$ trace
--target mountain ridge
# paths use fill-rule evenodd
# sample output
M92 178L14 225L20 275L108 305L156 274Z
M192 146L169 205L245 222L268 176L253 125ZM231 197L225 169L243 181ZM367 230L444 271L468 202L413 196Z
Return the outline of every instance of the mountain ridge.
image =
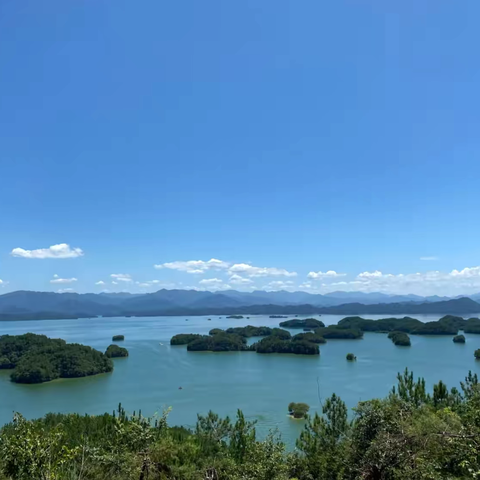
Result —
M367 296L368 299L380 298L384 300L393 300L392 303L377 303L347 302L350 297L345 296L338 304L314 304L327 295L298 292L296 296L288 295L296 292L255 292L251 295L245 292L231 291L214 292L190 290L162 290L146 294L125 294L118 296L88 293L87 294L20 291L0 295L0 319L42 319L48 314L55 318L69 318L107 316L211 315L252 314L337 314L354 315L377 314L417 314L426 313L455 314L480 313L480 304L467 297L436 301L405 300L406 296Z

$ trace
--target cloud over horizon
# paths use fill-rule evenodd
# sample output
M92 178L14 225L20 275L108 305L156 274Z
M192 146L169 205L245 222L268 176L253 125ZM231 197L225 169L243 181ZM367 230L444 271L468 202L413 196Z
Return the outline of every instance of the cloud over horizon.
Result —
M79 257L84 255L83 249L77 248L71 248L66 242L61 244L53 245L47 248L44 248L32 250L26 250L18 247L13 249L10 254L14 257L19 257L31 259L62 259Z

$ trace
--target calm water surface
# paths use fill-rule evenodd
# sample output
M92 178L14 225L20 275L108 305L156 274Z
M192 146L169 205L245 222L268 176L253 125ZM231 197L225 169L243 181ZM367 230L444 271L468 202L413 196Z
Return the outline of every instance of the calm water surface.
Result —
M230 352L226 353L188 352L184 346L169 346L169 339L176 333L207 333L212 328L251 325L278 326L279 319L253 315L250 319L236 320L214 317L190 317L188 321L183 317L119 318L41 321L0 322L0 335L32 332L83 344L105 351L113 334L125 334L125 341L120 344L130 350L128 359L115 359L114 373L79 379L60 380L38 385L23 385L10 382L8 371L0 371L0 425L11 420L13 411L18 411L30 418L40 417L49 412L73 412L95 414L113 411L120 401L128 412L141 409L144 415L151 415L170 406L169 424L195 425L197 413L206 413L210 409L220 414L234 416L237 408L242 409L248 418L257 420L259 433L263 433L277 427L285 440L291 444L300 432L304 422L290 419L286 411L289 401L308 402L312 412L320 410L320 401L335 392L352 408L360 400L385 396L395 383L396 374L407 366L417 376L424 376L429 386L441 379L450 387L458 386L470 369L480 374L480 363L474 360L473 351L480 346L480 335L466 335L466 345L454 344L451 336L426 337L411 336L412 347L408 348L395 347L385 334L366 333L363 340L329 340L321 349L321 357L286 355L262 355L251 352ZM344 316L327 315L320 317L326 325L337 323ZM438 315L415 316L422 321L438 320ZM349 351L357 356L357 362L346 362L345 357ZM370 314L369 318L384 318Z

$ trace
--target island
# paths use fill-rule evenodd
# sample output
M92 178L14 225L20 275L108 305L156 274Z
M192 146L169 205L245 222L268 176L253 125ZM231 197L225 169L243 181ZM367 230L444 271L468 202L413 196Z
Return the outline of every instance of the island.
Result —
M308 404L304 403L299 403L291 402L288 406L288 411L290 416L297 419L306 418L307 418L308 412L310 408Z
M406 333L402 332L391 332L388 334L388 338L391 339L394 344L394 345L401 346L411 346L410 338L409 337Z
M112 337L112 341L123 341L125 337L123 336L125 335L115 335Z
M293 329L314 328L325 327L323 322L314 318L309 318L305 319L294 319L280 322L280 327L289 328Z
M476 349L478 350L475 350L474 355L477 360L480 359L480 349Z
M253 351L259 353L286 353L302 355L320 355L318 343L325 343L325 339L313 333L306 334L302 333L292 337L289 331L277 328L247 326L243 327L230 328L225 331L217 328L210 330L209 335L189 334L178 334L172 337L170 341L171 345L187 345L187 351L209 351L216 352L239 351ZM249 346L247 344L247 338L252 336L264 336L263 339Z
M199 334L177 334L172 337L170 341L171 346L172 345L186 345L199 338L203 336Z
M465 325L463 329L464 333L479 334L480 334L480 319L476 318L468 318L470 319L466 320Z
M364 332L380 332L384 333L393 332L401 332L419 335L456 335L459 329L465 328L468 323L462 317L458 317L451 315L447 315L436 321L424 323L416 319L410 317L396 318L386 318L377 320L365 319L361 317L346 317L338 322L337 328L342 329L349 329L354 328L359 329ZM472 329L477 327L480 334L480 320L473 318L470 324Z
M231 315L226 317L228 319L242 319L245 317L241 315Z
M216 352L239 351L244 351L248 350L246 339L247 338L236 334L221 333L223 334L217 334L210 336L206 335L202 336L201 335L187 345L187 351L209 351Z
M353 328L340 328L337 326L332 325L327 327L314 329L314 333L326 339L359 339L363 338L363 331L359 329Z
M28 334L14 336L6 335L0 336L0 369L13 369L10 376L12 381L18 383L43 383L59 378L76 378L110 372L113 370L113 363L106 355L90 347L78 344L67 344L63 339L52 339L46 336L27 333Z
M129 355L128 351L127 349L114 344L111 344L107 349L105 353L106 356L110 358L128 357Z
M291 335L289 331L278 328L272 328L264 326L260 326L258 327L249 325L245 327L236 327L228 328L226 331L221 329L217 328L210 330L209 334L212 335L223 333L240 335L247 338L252 337L257 337L265 336L274 335L283 339L290 339Z
M269 336L250 346L250 350L255 351L260 354L269 354L274 353L304 355L319 355L320 351L318 345L304 340L283 340L275 336Z
M462 343L462 344L466 343L466 340L464 335L457 335L453 338L453 342L456 343Z
M288 318L288 316L282 315L270 315L269 318Z
M318 344L322 344L326 343L326 339L320 335L313 332L309 332L307 333L299 333L292 337L292 339L296 341L303 340L314 343Z
M346 356L346 360L349 361L356 361L356 356L352 353L348 353Z

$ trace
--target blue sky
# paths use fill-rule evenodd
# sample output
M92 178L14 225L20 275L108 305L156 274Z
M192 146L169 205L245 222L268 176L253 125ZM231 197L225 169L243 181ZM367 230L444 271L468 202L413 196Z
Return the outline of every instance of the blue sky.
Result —
M5 0L0 3L0 104L0 293L19 289L52 290L71 288L79 292L108 290L153 291L159 287L303 289L313 291L349 290L452 294L480 292L479 195L479 155L480 67L477 60L480 35L477 25L479 2L339 0L332 2L270 0L157 2L105 1L86 2ZM195 274L180 262L201 261ZM81 255L65 247L42 251L62 243L81 250ZM25 258L51 255L71 258ZM206 262L216 258L223 266Z

